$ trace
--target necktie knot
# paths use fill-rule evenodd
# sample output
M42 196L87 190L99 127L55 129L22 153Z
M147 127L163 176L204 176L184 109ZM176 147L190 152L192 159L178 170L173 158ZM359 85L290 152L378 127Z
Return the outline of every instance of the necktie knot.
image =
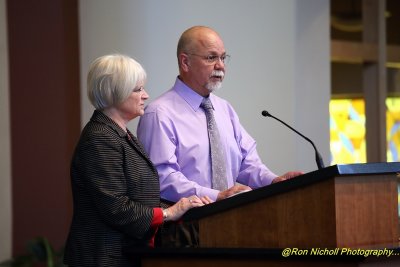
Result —
M213 108L212 104L209 97L205 98L204 98L200 106L202 108L205 110L212 110Z

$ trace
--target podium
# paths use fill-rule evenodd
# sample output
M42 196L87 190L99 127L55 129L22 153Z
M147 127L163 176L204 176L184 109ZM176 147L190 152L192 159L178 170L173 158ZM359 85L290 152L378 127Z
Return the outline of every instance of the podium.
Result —
M200 247L249 248L282 248L291 247L310 248L314 247L333 248L355 248L398 247L399 232L397 175L400 171L400 163L371 163L365 164L336 165L302 175L293 179L277 183L232 197L197 209L193 209L186 213L183 220L199 220Z
M286 248L310 249L330 249L341 248L364 249L393 249L399 255L398 177L400 170L400 163L379 163L336 165L302 175L295 178L244 193L198 208L190 210L183 216L184 221L199 221L199 230L200 248L165 249L161 248L150 251L135 251L132 255L141 258L141 266L214 266L218 267L227 266L298 266L365 266L371 258L360 256L337 256L331 257L323 256L304 257L298 256L284 258L281 251ZM398 255L390 258L373 258L372 261L383 261L390 266L398 266L400 262Z

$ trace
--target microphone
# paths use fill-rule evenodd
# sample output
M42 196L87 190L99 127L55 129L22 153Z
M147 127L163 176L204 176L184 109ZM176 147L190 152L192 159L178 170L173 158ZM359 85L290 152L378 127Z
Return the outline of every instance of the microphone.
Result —
M309 142L310 142L314 149L315 153L316 165L317 163L318 169L320 169L324 168L324 164L322 158L313 142L308 138L290 126L281 120L270 114L268 111L264 110L263 110L261 114L265 117L271 117L280 122L301 136Z

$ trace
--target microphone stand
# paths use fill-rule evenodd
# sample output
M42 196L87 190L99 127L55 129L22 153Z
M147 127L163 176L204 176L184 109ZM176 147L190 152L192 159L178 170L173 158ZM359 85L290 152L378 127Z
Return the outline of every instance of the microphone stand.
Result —
M323 159L322 158L316 147L312 141L308 138L290 126L283 121L276 117L270 114L268 111L264 110L261 114L266 117L271 117L280 122L289 128L296 133L301 136L309 142L310 142L314 149L315 153L316 165L317 163L318 169L323 169L324 167Z

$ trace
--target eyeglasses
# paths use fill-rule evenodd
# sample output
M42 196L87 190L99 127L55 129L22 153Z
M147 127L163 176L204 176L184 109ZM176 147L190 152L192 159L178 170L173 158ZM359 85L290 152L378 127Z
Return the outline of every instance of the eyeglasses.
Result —
M222 63L226 64L230 61L230 57L232 56L225 54L220 56L216 55L210 55L204 56L196 54L190 53L187 54L192 55L200 57L206 61L209 65L216 64L216 63L219 59Z
M134 88L132 91L136 93L143 93L145 90L144 86L139 86L141 87Z

